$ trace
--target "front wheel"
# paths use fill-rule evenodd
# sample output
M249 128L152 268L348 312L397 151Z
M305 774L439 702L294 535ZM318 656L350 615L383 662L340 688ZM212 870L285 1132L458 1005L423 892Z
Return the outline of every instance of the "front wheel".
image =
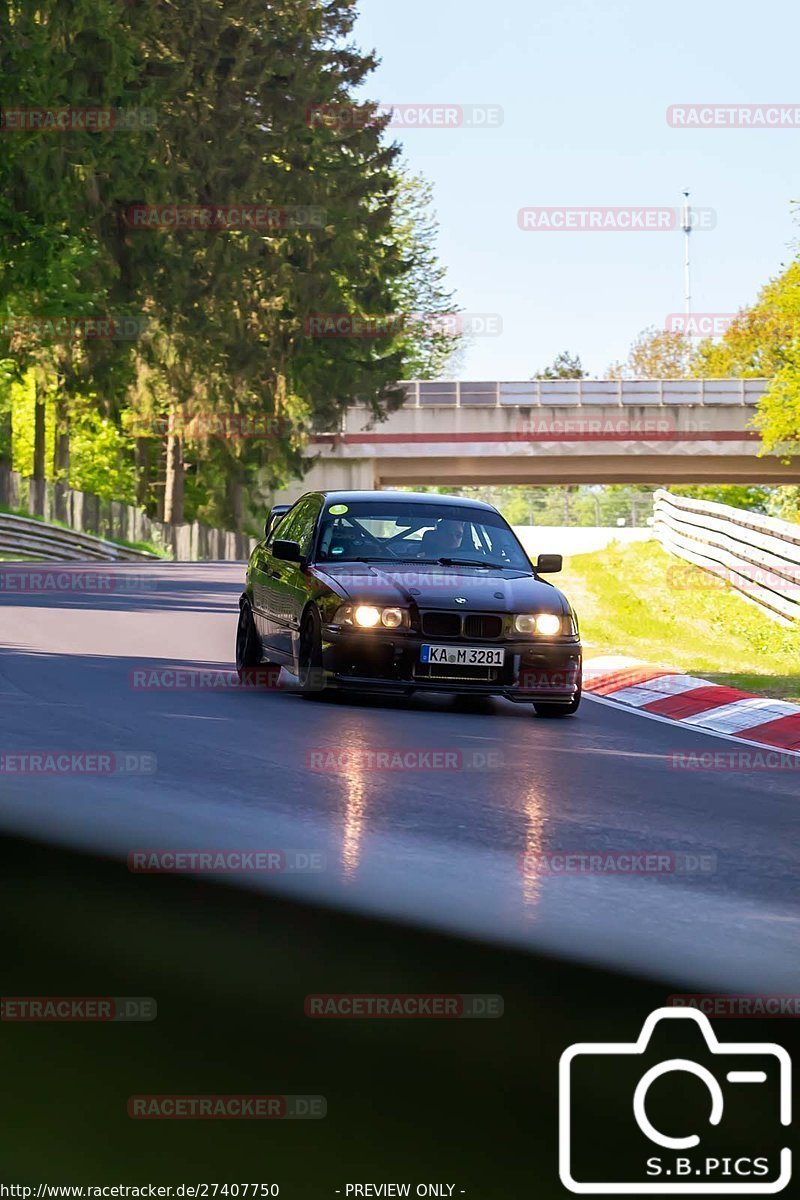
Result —
M249 602L243 601L240 606L240 610L236 638L236 668L240 681L246 673L261 664L260 644Z
M581 693L579 690L574 699L568 704L560 704L552 702L534 702L533 706L537 716L541 718L559 718L574 715L578 710L581 700Z
M300 632L298 674L300 692L305 699L321 695L325 689L325 682L322 661L322 642L320 617L315 607L310 607L304 616Z

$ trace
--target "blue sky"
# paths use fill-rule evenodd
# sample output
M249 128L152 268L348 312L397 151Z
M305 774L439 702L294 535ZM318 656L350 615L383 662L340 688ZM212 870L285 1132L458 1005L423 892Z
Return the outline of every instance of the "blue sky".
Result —
M690 187L693 203L716 211L716 228L692 236L694 310L731 313L752 300L763 283L791 259L800 228L792 216L792 200L800 200L800 129L679 129L668 126L665 112L670 104L800 104L800 8L795 0L700 0L698 4L668 5L639 0L497 0L492 4L475 0L363 0L355 35L362 49L375 48L383 61L363 94L386 104L500 104L505 118L499 128L395 130L410 167L432 181L440 227L439 251L460 306L470 313L500 314L503 334L474 339L457 374L464 379L524 379L569 348L594 375L622 357L640 330L683 308L683 253L681 232L522 232L517 225L518 209L530 206L679 206L683 187Z

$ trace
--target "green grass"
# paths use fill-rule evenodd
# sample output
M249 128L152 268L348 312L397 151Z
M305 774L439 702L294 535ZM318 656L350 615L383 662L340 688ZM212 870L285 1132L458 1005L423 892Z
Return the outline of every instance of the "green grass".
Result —
M790 629L776 623L724 583L664 552L656 541L623 546L615 544L603 551L566 558L563 575L557 580L577 610L587 658L603 654L625 654L660 665L671 666L716 682L767 696L800 702L800 629Z
M151 553L162 559L171 559L171 551L158 546L153 543L145 541L134 542L123 539L113 539L105 538L104 540L111 541L113 540L114 544L122 546L126 548Z

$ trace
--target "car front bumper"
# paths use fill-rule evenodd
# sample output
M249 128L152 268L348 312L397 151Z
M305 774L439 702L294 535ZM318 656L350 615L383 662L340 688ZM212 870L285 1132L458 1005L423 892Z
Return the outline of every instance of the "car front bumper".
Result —
M494 668L451 667L442 664L432 667L420 662L420 646L433 643L457 647L467 644L453 639L427 637L414 633L396 634L379 631L342 630L340 626L323 627L322 662L325 686L362 691L405 693L424 691L479 695L501 695L518 702L549 701L568 704L581 692L581 644L577 638L550 641L530 639L481 641L467 643L505 651L503 667Z

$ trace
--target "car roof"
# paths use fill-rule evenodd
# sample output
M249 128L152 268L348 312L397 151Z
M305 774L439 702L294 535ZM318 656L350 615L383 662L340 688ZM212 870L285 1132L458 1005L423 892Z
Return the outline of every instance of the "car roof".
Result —
M493 506L478 500L435 493L422 493L385 490L337 491L307 493L322 495L326 503L334 502L353 503L360 501L379 500L414 502L424 501L433 505L453 506L490 511L497 511Z

